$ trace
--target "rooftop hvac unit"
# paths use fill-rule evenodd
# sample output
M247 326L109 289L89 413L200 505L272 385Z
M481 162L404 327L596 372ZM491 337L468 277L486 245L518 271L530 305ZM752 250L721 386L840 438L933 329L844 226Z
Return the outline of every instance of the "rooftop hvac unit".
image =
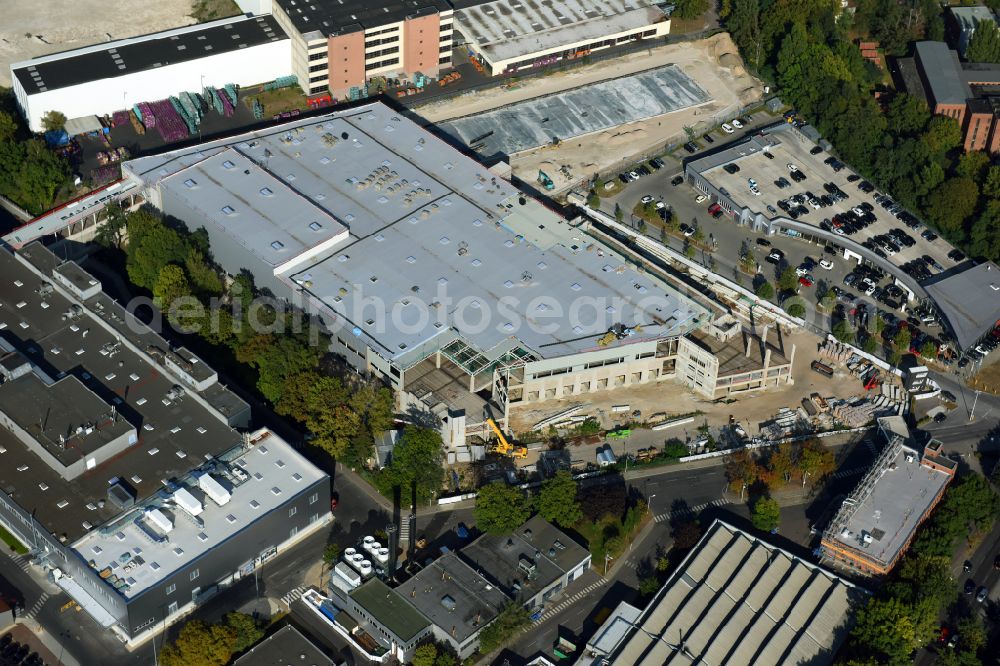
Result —
M348 583L353 587L357 587L361 584L362 580L361 576L355 571L344 563L340 561L334 568L336 575Z
M109 487L107 493L108 499L113 505L122 510L133 507L136 503L136 495L132 490L119 481Z
M204 508L201 502L195 497L185 488L181 488L174 492L173 497L174 501L184 510L192 516L197 516L202 513Z
M375 540L373 536L365 536L363 539L363 544L366 549L368 548L370 544L374 542Z
M850 537L851 533L849 529L846 528L842 530L841 534L841 538L846 539Z
M362 576L367 577L372 574L372 563L368 560L363 560L360 565L360 572Z
M389 560L389 548L379 548L376 557L377 561L382 564L387 564Z
M867 532L863 532L862 535L862 539L865 544L869 544L873 542L873 538L871 534Z
M344 560L350 560L357 553L356 549L352 547L349 547L344 550L343 555Z
M203 474L199 479L199 488L205 492L217 505L222 506L229 502L231 498L231 493L227 490L209 474Z
M906 462L909 463L913 463L915 460L915 455L911 453L907 453L905 457Z
M145 513L145 517L163 532L168 533L174 528L173 524L171 520L157 508L147 509Z

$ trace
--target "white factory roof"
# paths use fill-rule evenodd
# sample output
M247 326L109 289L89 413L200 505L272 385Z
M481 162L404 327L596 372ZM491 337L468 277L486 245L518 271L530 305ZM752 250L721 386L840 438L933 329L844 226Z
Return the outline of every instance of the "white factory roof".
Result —
M235 148L227 148L165 178L161 185L210 220L235 242L245 246L254 256L278 273L305 259L304 255L323 250L347 239L348 231L334 216L297 194L284 182L259 166Z
M343 325L347 337L362 337L385 358L418 356L459 338L491 360L516 347L528 348L539 359L598 348L597 339L613 325L643 326L623 342L682 334L707 317L705 309L648 273L638 271L626 260L474 160L381 103L373 104L127 163L126 171L150 186L181 193L199 210L215 210L234 197L229 178L215 182L194 176L195 188L183 184L193 164L208 175L236 153L247 157L231 171L238 182L243 164L252 163L289 187L272 186L277 210L321 209L349 228L349 238L316 250L324 237L299 236L293 252L316 260L295 259L295 268L279 278L280 297L302 290L310 307L334 326ZM279 215L249 215L237 225L242 240L232 240L232 234L213 234L213 254L230 273L247 267L260 279L271 275L273 262L262 261L260 266L225 266L226 249L216 244L254 239L257 248L286 229ZM205 221L230 227L230 216L214 213ZM258 183L242 189L255 196Z
M656 6L652 0L499 0L478 3L474 2L458 2L454 16L457 28L475 48L493 62L511 60L559 47L601 40L608 36L648 26L665 19L664 12Z
M132 598L188 566L211 549L218 546L259 518L279 507L323 477L323 473L299 455L291 446L268 430L261 430L251 435L251 448L233 454L229 462L215 461L184 478L182 500L175 493L161 492L143 501L117 518L89 532L71 546L74 550L127 598ZM216 482L227 487L233 499L222 507L200 488L199 477L209 473ZM202 510L195 516L188 509L192 500L200 503Z
M864 591L839 577L725 523L717 520L636 621L637 626L607 660L615 666L660 666L664 664L751 664L759 666L829 662L850 629L852 605L864 597ZM682 636L684 655L677 649Z

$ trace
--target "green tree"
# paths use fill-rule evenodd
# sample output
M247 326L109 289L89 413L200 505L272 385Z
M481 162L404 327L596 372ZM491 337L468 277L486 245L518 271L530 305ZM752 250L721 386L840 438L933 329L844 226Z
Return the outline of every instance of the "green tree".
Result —
M659 589L661 584L659 580L656 576L649 575L640 579L638 589L640 595L648 597L654 595Z
M168 310L177 299L191 294L191 289L183 269L176 265L170 264L163 267L158 276L153 289L153 300L157 307L164 311Z
M501 647L518 632L530 625L531 621L529 613L522 605L516 602L511 602L500 612L495 620L484 628L480 634L480 652L486 656Z
M800 472L803 476L803 485L810 481L814 483L833 471L836 466L835 457L831 451L815 440L807 440L802 446L798 456L797 465Z
M565 470L559 470L555 476L543 482L535 502L535 507L544 519L565 528L571 527L579 522L584 517L577 497L577 485L571 474Z
M614 214L616 221L620 223L623 221L624 213L619 204L617 202L615 205Z
M405 489L416 487L418 501L427 500L441 490L444 477L442 442L440 435L437 430L409 426L405 429L393 451L391 465L383 471L383 476L388 475L391 485L397 485Z
M764 531L771 531L776 529L780 523L780 507L775 499L764 497L757 500L754 504L751 517L751 522L756 529Z
M786 292L795 291L798 285L798 277L796 274L795 269L790 266L785 266L779 275L778 280L778 287L780 291Z
M902 328L894 335L893 342L896 353L903 354L909 353L912 335L908 328Z
M689 20L698 18L708 10L709 6L708 0L677 0L676 7L673 14L682 19Z
M866 334L862 343L862 350L870 354L875 354L878 349L878 339L874 335Z
M474 510L476 525L485 532L502 535L511 533L531 516L526 498L520 489L503 483L491 483L479 489Z
M973 35L968 44L964 56L969 62L978 63L1000 63L1000 31L993 20L981 21L977 20Z
M67 117L61 112L53 110L44 114L42 118L42 125L45 131L50 131L64 129L67 119Z
M694 245L685 240L684 251L685 256L689 259L694 259L697 253L697 249Z
M160 654L160 662L165 666L225 666L233 654L236 641L235 631L223 625L210 625L200 620L191 620L182 627L175 642L165 646Z
M971 225L970 238L971 244L968 250L975 256L993 260L1000 259L1000 200L993 199L987 202L981 216Z
M253 616L238 612L229 612L224 617L224 626L231 631L234 637L234 641L231 648L233 653L238 653L247 649L259 641L264 635L264 631Z
M425 643L416 647L411 662L411 666L435 666L436 660L438 656L438 652L436 646L432 643Z
M98 226L95 235L95 241L103 246L117 249L121 249L125 238L127 219L126 213L119 204L110 203L105 206L104 212L106 220Z
M771 299L774 295L774 288L768 281L764 280L759 283L755 288L754 292L759 298L766 299Z
M591 208L596 210L600 209L601 199L599 195L593 190L591 190L588 195L587 200L587 205Z
M342 551L341 546L335 543L330 543L325 547L322 558L324 562L329 565L334 565L340 558Z
M938 350L936 345L932 341L928 340L923 343L920 348L920 355L925 358L932 359L936 357Z
M834 324L831 331L835 338L842 343L851 343L855 338L855 330L846 319L841 319Z
M906 93L902 93L895 96L889 104L885 115L886 123L886 129L894 135L918 135L924 128L932 117L926 102L922 99Z
M4 111L0 111L0 142L12 141L15 137L19 129L19 124L11 114Z
M909 663L909 656L914 650L922 645L922 641L917 639L917 629L912 608L897 598L879 599L873 599L865 606L856 610L856 623L851 635L854 640L865 648L874 651L891 663Z
M986 170L990 164L990 157L985 153L981 151L970 151L959 156L958 161L955 167L955 172L958 176L971 179L978 183L982 181Z
M167 264L183 264L188 252L187 246L181 235L175 230L165 225L153 214L144 210L140 210L128 215L126 224L129 240L126 258L126 267L129 278L133 283L141 287L152 290L155 286L160 273Z
M791 316L800 318L804 316L806 311L804 305L797 300L791 299L785 306L786 312Z

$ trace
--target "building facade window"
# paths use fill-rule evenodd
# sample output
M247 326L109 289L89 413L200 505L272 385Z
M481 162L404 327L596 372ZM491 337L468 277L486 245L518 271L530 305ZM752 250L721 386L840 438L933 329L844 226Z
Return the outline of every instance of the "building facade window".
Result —
M171 584L167 586L165 591L166 595L169 595L175 592L176 588L176 584Z
M288 511L288 515L290 518L296 515L297 513L297 507L292 506L294 507L290 507Z
M189 580L192 581L196 580L200 575L200 570L198 569L193 569L189 574Z
M310 495L309 500L309 504L311 505L317 502L318 500L318 493L314 493Z

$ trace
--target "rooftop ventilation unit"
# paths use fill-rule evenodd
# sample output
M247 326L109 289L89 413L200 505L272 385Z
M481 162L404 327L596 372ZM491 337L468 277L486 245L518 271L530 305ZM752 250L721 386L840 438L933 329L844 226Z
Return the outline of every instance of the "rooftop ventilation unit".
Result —
M203 512L204 508L201 502L185 488L181 488L174 492L173 497L174 501L185 511L192 516L197 516Z
M168 533L172 531L174 526L171 520L157 508L154 508L146 510L145 515L147 519L164 533Z
M209 474L204 474L198 480L200 489L218 505L223 506L231 500L231 493L227 490Z
M115 483L108 488L107 495L108 499L113 505L122 510L130 508L134 506L136 502L136 495L132 490L119 481Z

